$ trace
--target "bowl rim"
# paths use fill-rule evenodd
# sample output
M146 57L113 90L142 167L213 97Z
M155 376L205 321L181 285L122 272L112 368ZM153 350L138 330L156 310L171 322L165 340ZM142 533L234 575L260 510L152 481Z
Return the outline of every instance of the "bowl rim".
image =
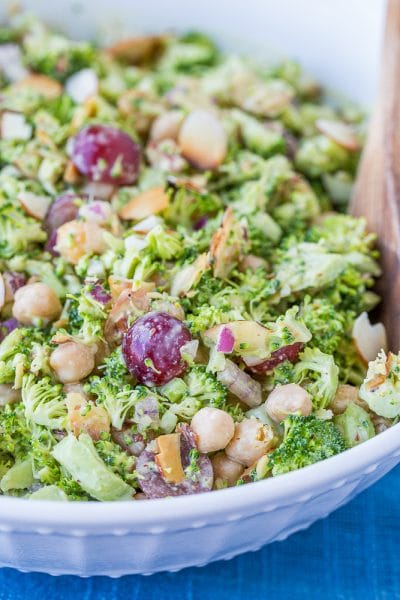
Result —
M177 529L182 522L188 527L188 520L192 520L192 528L205 526L199 519L207 518L224 522L232 515L236 518L261 512L271 512L277 508L305 502L327 490L339 488L351 481L351 474L356 481L363 475L374 472L385 457L400 457L400 423L361 444L332 457L290 473L245 485L205 493L169 498L138 501L94 502L62 502L24 499L4 496L0 497L0 527L9 523L18 524L18 530L43 526L63 527L74 536L73 527L89 532L97 532L120 527L131 530L145 527L158 526Z

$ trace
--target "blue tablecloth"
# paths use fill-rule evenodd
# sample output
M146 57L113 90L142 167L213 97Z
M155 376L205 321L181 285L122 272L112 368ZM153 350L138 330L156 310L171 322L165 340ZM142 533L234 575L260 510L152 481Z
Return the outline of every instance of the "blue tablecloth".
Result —
M173 574L161 574L150 577L133 576L115 580L100 577L82 580L74 577L53 577L37 574L21 574L9 569L0 570L0 600L215 600L276 600L393 600L400 599L400 466L372 488L326 519L317 523L308 530L295 535L284 542L275 543L256 553L248 553L228 562L219 562L204 568L192 568Z

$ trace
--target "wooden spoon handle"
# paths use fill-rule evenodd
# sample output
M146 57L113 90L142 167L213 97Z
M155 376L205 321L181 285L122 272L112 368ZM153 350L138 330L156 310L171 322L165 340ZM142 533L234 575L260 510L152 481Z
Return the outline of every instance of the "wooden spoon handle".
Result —
M379 93L375 109L371 121L367 140L360 163L354 192L350 207L352 214L366 217L369 228L379 234L378 245L381 252L381 260L383 275L378 285L378 290L382 297L382 317L387 329L390 349L397 352L400 348L400 0L388 0L383 50L382 54Z

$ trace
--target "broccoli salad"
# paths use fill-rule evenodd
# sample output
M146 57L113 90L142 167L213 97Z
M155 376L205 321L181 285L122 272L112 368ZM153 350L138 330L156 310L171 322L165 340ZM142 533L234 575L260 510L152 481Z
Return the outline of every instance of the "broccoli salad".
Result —
M332 456L373 437L396 422L400 413L400 356L388 352L383 324L371 325L367 313L380 301L372 289L380 272L374 234L367 230L365 220L345 215L362 143L364 117L354 105L329 103L320 86L290 60L272 67L254 64L251 60L221 53L204 34L146 36L124 39L107 48L66 38L29 15L17 15L0 32L0 494L35 499L116 501L168 497L209 491L278 476Z

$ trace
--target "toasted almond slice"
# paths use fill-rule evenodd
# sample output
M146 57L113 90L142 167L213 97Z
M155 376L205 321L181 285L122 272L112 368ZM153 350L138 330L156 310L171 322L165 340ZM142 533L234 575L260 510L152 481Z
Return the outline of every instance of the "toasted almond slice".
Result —
M0 310L2 309L5 303L6 295L6 288L4 280L2 274L0 274Z
M45 75L39 74L30 74L15 84L16 89L20 89L29 88L34 90L49 99L55 98L61 95L63 90L61 84L57 81Z
M363 312L358 316L353 325L352 336L357 349L360 355L365 362L373 361L381 350L387 351L387 339L385 326L381 323L371 324L367 313Z
M180 296L185 295L189 292L191 288L197 284L203 274L209 266L209 256L206 252L197 257L197 259L191 264L178 271L172 281L170 292L172 296Z
M51 203L52 199L48 196L38 195L27 191L19 193L18 199L24 211L30 216L42 221L47 213L49 207Z
M180 128L184 118L184 113L180 110L171 110L162 114L153 121L150 132L150 140L157 142L167 139L177 140Z
M114 276L110 276L108 280L109 285L112 297L115 299L119 297L123 290L132 290L132 280L126 279L118 278Z
M232 207L228 207L226 211L220 228L216 230L211 241L210 248L210 252L213 262L214 277L223 278L227 276L241 259L245 238L243 229L241 225L235 218Z
M85 68L75 73L66 80L65 87L65 91L76 103L80 104L84 102L89 98L97 94L98 92L99 82L96 74L94 70L89 68Z
M166 209L169 203L169 197L165 192L163 187L158 186L141 193L132 199L120 210L119 215L123 220L140 220L159 213Z
M65 169L63 178L66 183L73 184L77 184L80 179L80 174L79 172L71 160L70 159L67 163L67 164Z
M137 64L149 60L155 56L161 48L163 43L164 38L160 36L138 36L125 39L117 42L108 48L107 50L111 55L114 58L128 62L132 64Z
M160 469L163 477L169 483L179 484L185 479L185 474L182 465L180 451L180 433L171 433L173 434L160 435L156 440L158 449L158 453L155 458L156 463Z
M343 122L327 119L318 119L315 124L318 131L349 151L357 151L360 147L360 145L353 127Z
M25 116L19 113L4 111L1 117L1 126L0 124L1 138L3 139L26 140L30 139L32 132L32 128L30 124L26 122Z

